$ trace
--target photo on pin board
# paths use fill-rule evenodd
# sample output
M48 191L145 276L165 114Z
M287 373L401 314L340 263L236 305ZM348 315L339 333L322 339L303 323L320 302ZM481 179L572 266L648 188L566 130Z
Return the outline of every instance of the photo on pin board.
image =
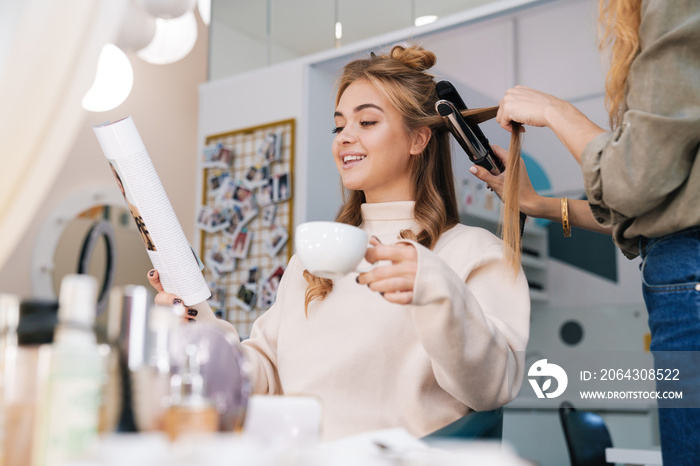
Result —
M265 233L264 247L267 253L270 257L276 257L279 252L286 243L288 239L288 234L287 229L280 225L272 224Z
M258 282L260 277L260 268L257 266L253 266L248 269L248 276L246 284L249 286L253 287L257 287Z
M220 276L224 274L232 272L235 269L236 261L230 244L218 243L206 252L205 259L206 265Z
M252 311L255 306L257 298L257 292L255 288L248 286L244 284L240 284L238 289L234 298L237 304L247 311Z
M207 283L211 293L211 297L207 301L213 309L217 309L222 310L225 306L226 287L215 282Z
M266 206L262 210L262 225L265 227L270 227L274 223L276 215L277 207L274 203Z
M271 289L269 285L266 283L260 287L260 291L258 301L258 305L261 309L265 310L270 308L274 302L276 298L276 291Z
M208 184L208 188L211 193L217 193L226 180L230 177L230 172L226 170L213 170L209 175L207 179Z
M274 183L273 182L272 201L278 203L286 201L291 198L291 187L289 181L290 178L288 173L284 173L273 177Z
M245 184L251 189L263 186L267 181L270 175L270 167L268 163L261 163L250 166L246 174L244 180Z
M270 290L276 293L279 286L279 282L280 282L283 275L286 267L283 265L277 265L264 280L263 285L268 286Z
M233 241L232 250L232 254L234 258L240 259L244 259L247 257L251 242L253 233L245 228L243 228L237 234Z
M265 206L269 205L273 203L273 195L275 179L272 177L267 179L266 183L259 187L256 197L257 202L259 206Z
M257 216L258 212L258 207L253 196L252 195L247 197L242 201L234 201L239 208L240 208L240 212L243 217L242 222L243 225L247 224L251 221Z
M282 132L269 132L266 136L258 150L258 154L260 158L268 163L272 163L281 160L282 154L281 148L282 146Z
M214 233L223 230L226 226L229 220L230 213L225 209L219 206L212 207L204 205L199 207L196 217L196 226L202 230L210 233Z
M202 166L210 168L212 167L226 169L230 168L232 164L234 156L234 149L221 143L216 143L218 144L204 147L202 154Z

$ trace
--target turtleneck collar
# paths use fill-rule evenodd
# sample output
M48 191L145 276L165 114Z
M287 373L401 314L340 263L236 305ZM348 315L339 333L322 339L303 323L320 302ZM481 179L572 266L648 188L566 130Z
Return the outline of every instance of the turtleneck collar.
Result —
M413 229L414 232L418 232L418 225L415 220L413 212L415 203L414 201L394 201L396 202L373 203L366 203L361 205L361 209L363 220L362 229L366 231L368 234L377 236L381 242L389 244L395 242L398 238L399 232L404 229Z

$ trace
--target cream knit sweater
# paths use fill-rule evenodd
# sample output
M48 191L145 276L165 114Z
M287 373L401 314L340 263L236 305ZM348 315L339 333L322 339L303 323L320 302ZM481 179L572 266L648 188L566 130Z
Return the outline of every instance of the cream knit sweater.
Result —
M356 273L334 282L333 290L324 300L310 304L307 318L304 312L304 295L307 285L302 275L304 267L296 256L291 259L279 287L276 303L255 322L249 339L242 344L251 365L255 393L317 396L321 400L323 411L323 438L327 440L361 432L401 426L416 436L423 436L456 420L472 410L489 410L503 405L517 396L524 374L524 353L528 339L530 303L527 283L522 271L516 277L502 259L502 241L486 230L459 224L443 234L432 251L415 243L418 254L418 270L414 286L414 300L409 306L390 303L364 285L356 283ZM388 245L397 242L400 229L417 228L413 215L413 201L362 205L363 230Z

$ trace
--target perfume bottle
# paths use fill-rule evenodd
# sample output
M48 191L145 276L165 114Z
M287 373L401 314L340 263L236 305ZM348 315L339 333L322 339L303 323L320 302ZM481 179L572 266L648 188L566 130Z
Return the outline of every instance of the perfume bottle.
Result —
M185 348L185 361L180 371L171 377L171 395L170 406L166 412L164 420L166 433L172 442L188 434L214 433L218 431L219 417L214 405L205 396L204 380L200 372L198 357L198 346L189 343Z

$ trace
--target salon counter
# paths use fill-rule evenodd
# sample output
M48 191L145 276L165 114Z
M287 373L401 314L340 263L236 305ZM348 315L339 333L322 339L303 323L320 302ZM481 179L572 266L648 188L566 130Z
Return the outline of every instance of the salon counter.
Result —
M332 466L336 465L393 466L399 462L405 466L434 466L462 464L489 464L507 466L523 466L530 464L515 455L510 448L499 443L475 442L452 442L429 443L416 439L401 428L363 434L331 442L301 445L285 441L263 443L243 434L219 434L191 437L171 444L162 433L122 434L111 434L103 436L91 452L68 466L172 466L213 466L224 465L283 466Z

